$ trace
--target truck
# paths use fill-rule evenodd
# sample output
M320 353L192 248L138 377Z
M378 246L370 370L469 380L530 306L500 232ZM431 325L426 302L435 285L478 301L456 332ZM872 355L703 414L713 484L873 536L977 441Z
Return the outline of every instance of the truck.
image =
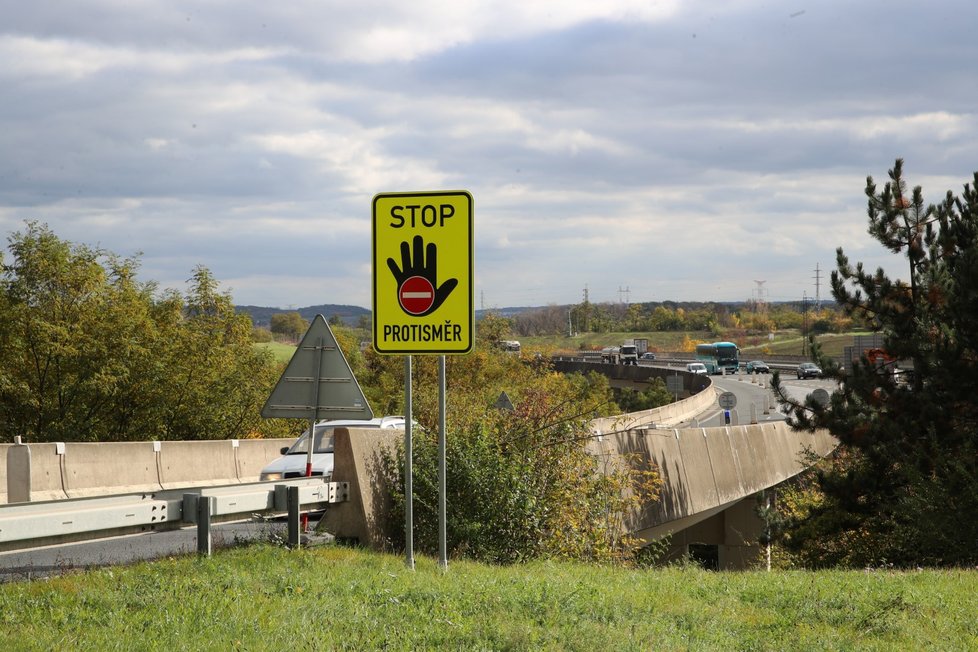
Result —
M601 355L602 362L607 363L629 365L637 365L639 354L636 345L631 340L627 340L621 345L602 348Z
M601 352L601 358L603 363L607 363L618 364L620 352L620 347L604 347Z
M635 341L633 340L626 340L619 348L619 363L626 365L638 365L639 351Z

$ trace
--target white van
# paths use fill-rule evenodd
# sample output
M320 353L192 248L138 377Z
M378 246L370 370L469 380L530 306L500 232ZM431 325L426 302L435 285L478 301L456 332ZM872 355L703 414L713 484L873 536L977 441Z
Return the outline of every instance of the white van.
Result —
M351 428L370 428L403 429L405 424L404 416L387 416L368 420L324 420L316 423L312 461L312 475L331 477L333 466L333 455L334 447L333 430L338 427ZM292 446L280 449L282 456L270 463L261 470L260 481L271 481L305 476L308 456L309 433L307 429Z
M686 367L686 371L691 373L704 375L708 373L707 367L702 363L694 362L692 363L688 363Z

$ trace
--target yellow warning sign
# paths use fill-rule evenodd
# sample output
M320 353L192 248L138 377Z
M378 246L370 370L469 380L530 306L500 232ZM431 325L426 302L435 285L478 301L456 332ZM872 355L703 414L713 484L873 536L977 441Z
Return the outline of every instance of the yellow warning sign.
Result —
M473 199L467 191L431 191L423 192L377 194L373 200L373 342L376 352L392 354L457 354L469 352L473 345Z

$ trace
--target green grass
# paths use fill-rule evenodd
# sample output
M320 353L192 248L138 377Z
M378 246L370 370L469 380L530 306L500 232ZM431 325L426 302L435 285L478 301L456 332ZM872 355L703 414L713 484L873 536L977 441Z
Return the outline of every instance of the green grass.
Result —
M419 557L415 572L406 570L402 558L331 546L293 551L263 545L222 551L209 558L183 557L68 575L45 581L0 585L0 650L288 650L652 650L978 650L978 572L974 571L774 572L715 573L692 569L633 570L551 562L498 567L455 561L444 574L430 558Z
M289 362L294 354L296 347L295 345L277 342L269 342L267 343L257 343L253 345L256 347L266 349L271 351L276 360L282 362Z
M772 342L750 347L742 347L743 351L763 351L770 354L781 355L802 355L808 350L807 337L803 337L798 333ZM844 354L844 348L853 344L854 335L868 335L868 333L858 332L860 333L828 334L819 335L815 338L822 348L824 354L830 357L841 359Z

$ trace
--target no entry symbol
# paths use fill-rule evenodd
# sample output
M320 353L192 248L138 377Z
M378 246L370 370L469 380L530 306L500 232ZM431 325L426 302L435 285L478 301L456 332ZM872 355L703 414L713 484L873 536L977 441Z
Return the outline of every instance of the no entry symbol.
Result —
M426 278L419 276L412 276L404 281L399 288L399 302L403 310L412 315L420 315L425 313L431 308L435 298L435 291L431 282Z

